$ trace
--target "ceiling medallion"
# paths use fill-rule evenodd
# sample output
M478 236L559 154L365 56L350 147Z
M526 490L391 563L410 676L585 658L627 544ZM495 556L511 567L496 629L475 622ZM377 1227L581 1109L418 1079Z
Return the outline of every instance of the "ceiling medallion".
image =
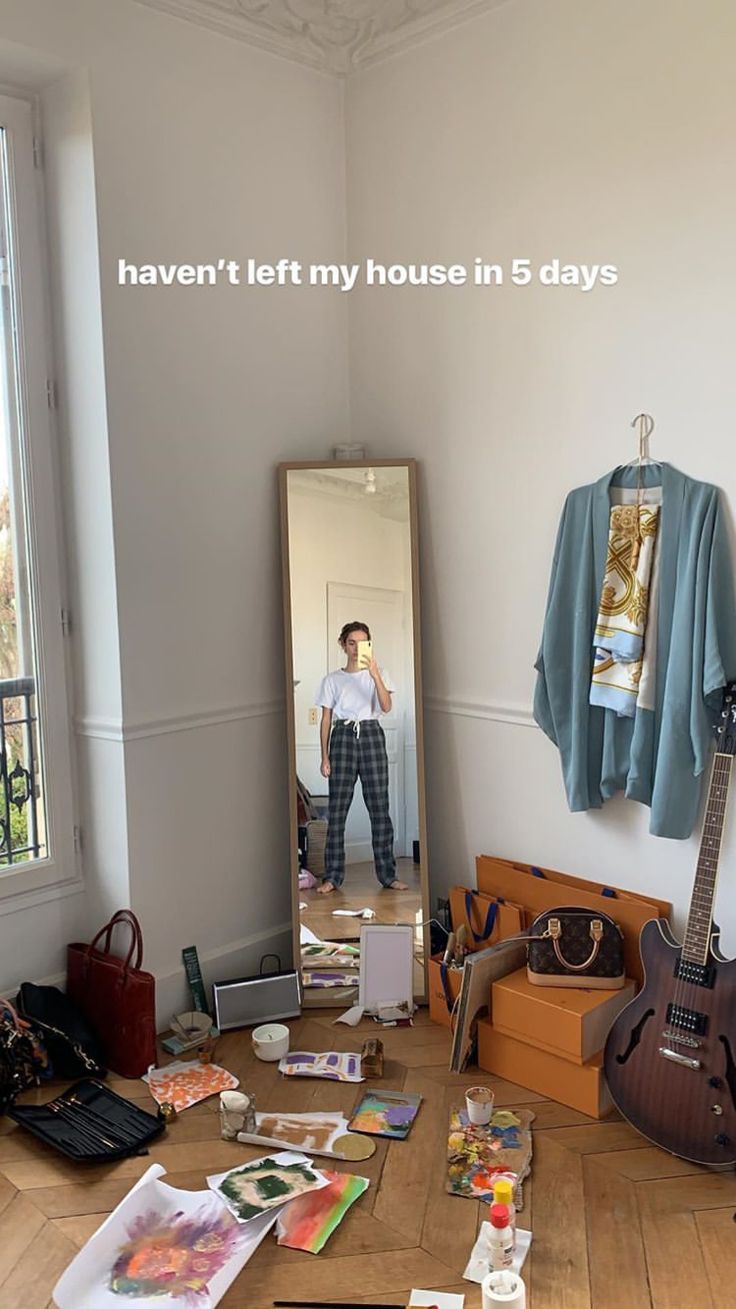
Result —
M452 26L465 19L506 3L510 0L136 0L141 4L199 24L302 63L343 75L417 42L427 35Z

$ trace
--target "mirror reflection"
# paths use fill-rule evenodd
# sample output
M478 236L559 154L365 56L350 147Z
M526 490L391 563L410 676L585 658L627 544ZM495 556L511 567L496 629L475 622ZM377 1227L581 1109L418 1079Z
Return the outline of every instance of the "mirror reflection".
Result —
M293 761L297 811L300 921L319 940L347 941L359 939L361 918L347 915L370 910L375 922L422 924L426 890L421 861L419 789L415 699L415 625L412 600L413 562L409 468L403 466L335 466L287 469L286 482L291 648L293 676ZM422 931L417 928L417 956L421 964ZM423 991L422 967L417 968L417 994Z

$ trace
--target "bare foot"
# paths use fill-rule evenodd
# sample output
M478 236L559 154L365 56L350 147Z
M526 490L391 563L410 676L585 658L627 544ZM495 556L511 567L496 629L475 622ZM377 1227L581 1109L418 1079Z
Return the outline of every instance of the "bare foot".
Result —
M325 879L317 889L318 894L326 895L335 892L336 888L333 882L326 880Z
M390 885L384 889L392 890L401 891L409 889L408 884L402 882L398 880L394 880Z

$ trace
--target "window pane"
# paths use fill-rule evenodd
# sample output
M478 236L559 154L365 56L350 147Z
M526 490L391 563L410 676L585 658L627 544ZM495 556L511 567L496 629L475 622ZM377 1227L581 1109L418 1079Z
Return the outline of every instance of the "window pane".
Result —
M19 348L22 287L18 287L14 257L13 194L7 134L0 131L0 876L12 865L47 856L41 736L37 711L39 682L36 649L29 524L23 362Z

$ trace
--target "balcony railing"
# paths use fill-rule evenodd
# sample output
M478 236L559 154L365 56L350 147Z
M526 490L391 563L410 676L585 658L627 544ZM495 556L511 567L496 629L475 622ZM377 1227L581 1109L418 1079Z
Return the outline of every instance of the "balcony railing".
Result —
M39 829L39 811L38 780L39 770L37 716L35 704L35 680L32 676L10 679L0 679L0 868L37 858L44 852L45 841Z

